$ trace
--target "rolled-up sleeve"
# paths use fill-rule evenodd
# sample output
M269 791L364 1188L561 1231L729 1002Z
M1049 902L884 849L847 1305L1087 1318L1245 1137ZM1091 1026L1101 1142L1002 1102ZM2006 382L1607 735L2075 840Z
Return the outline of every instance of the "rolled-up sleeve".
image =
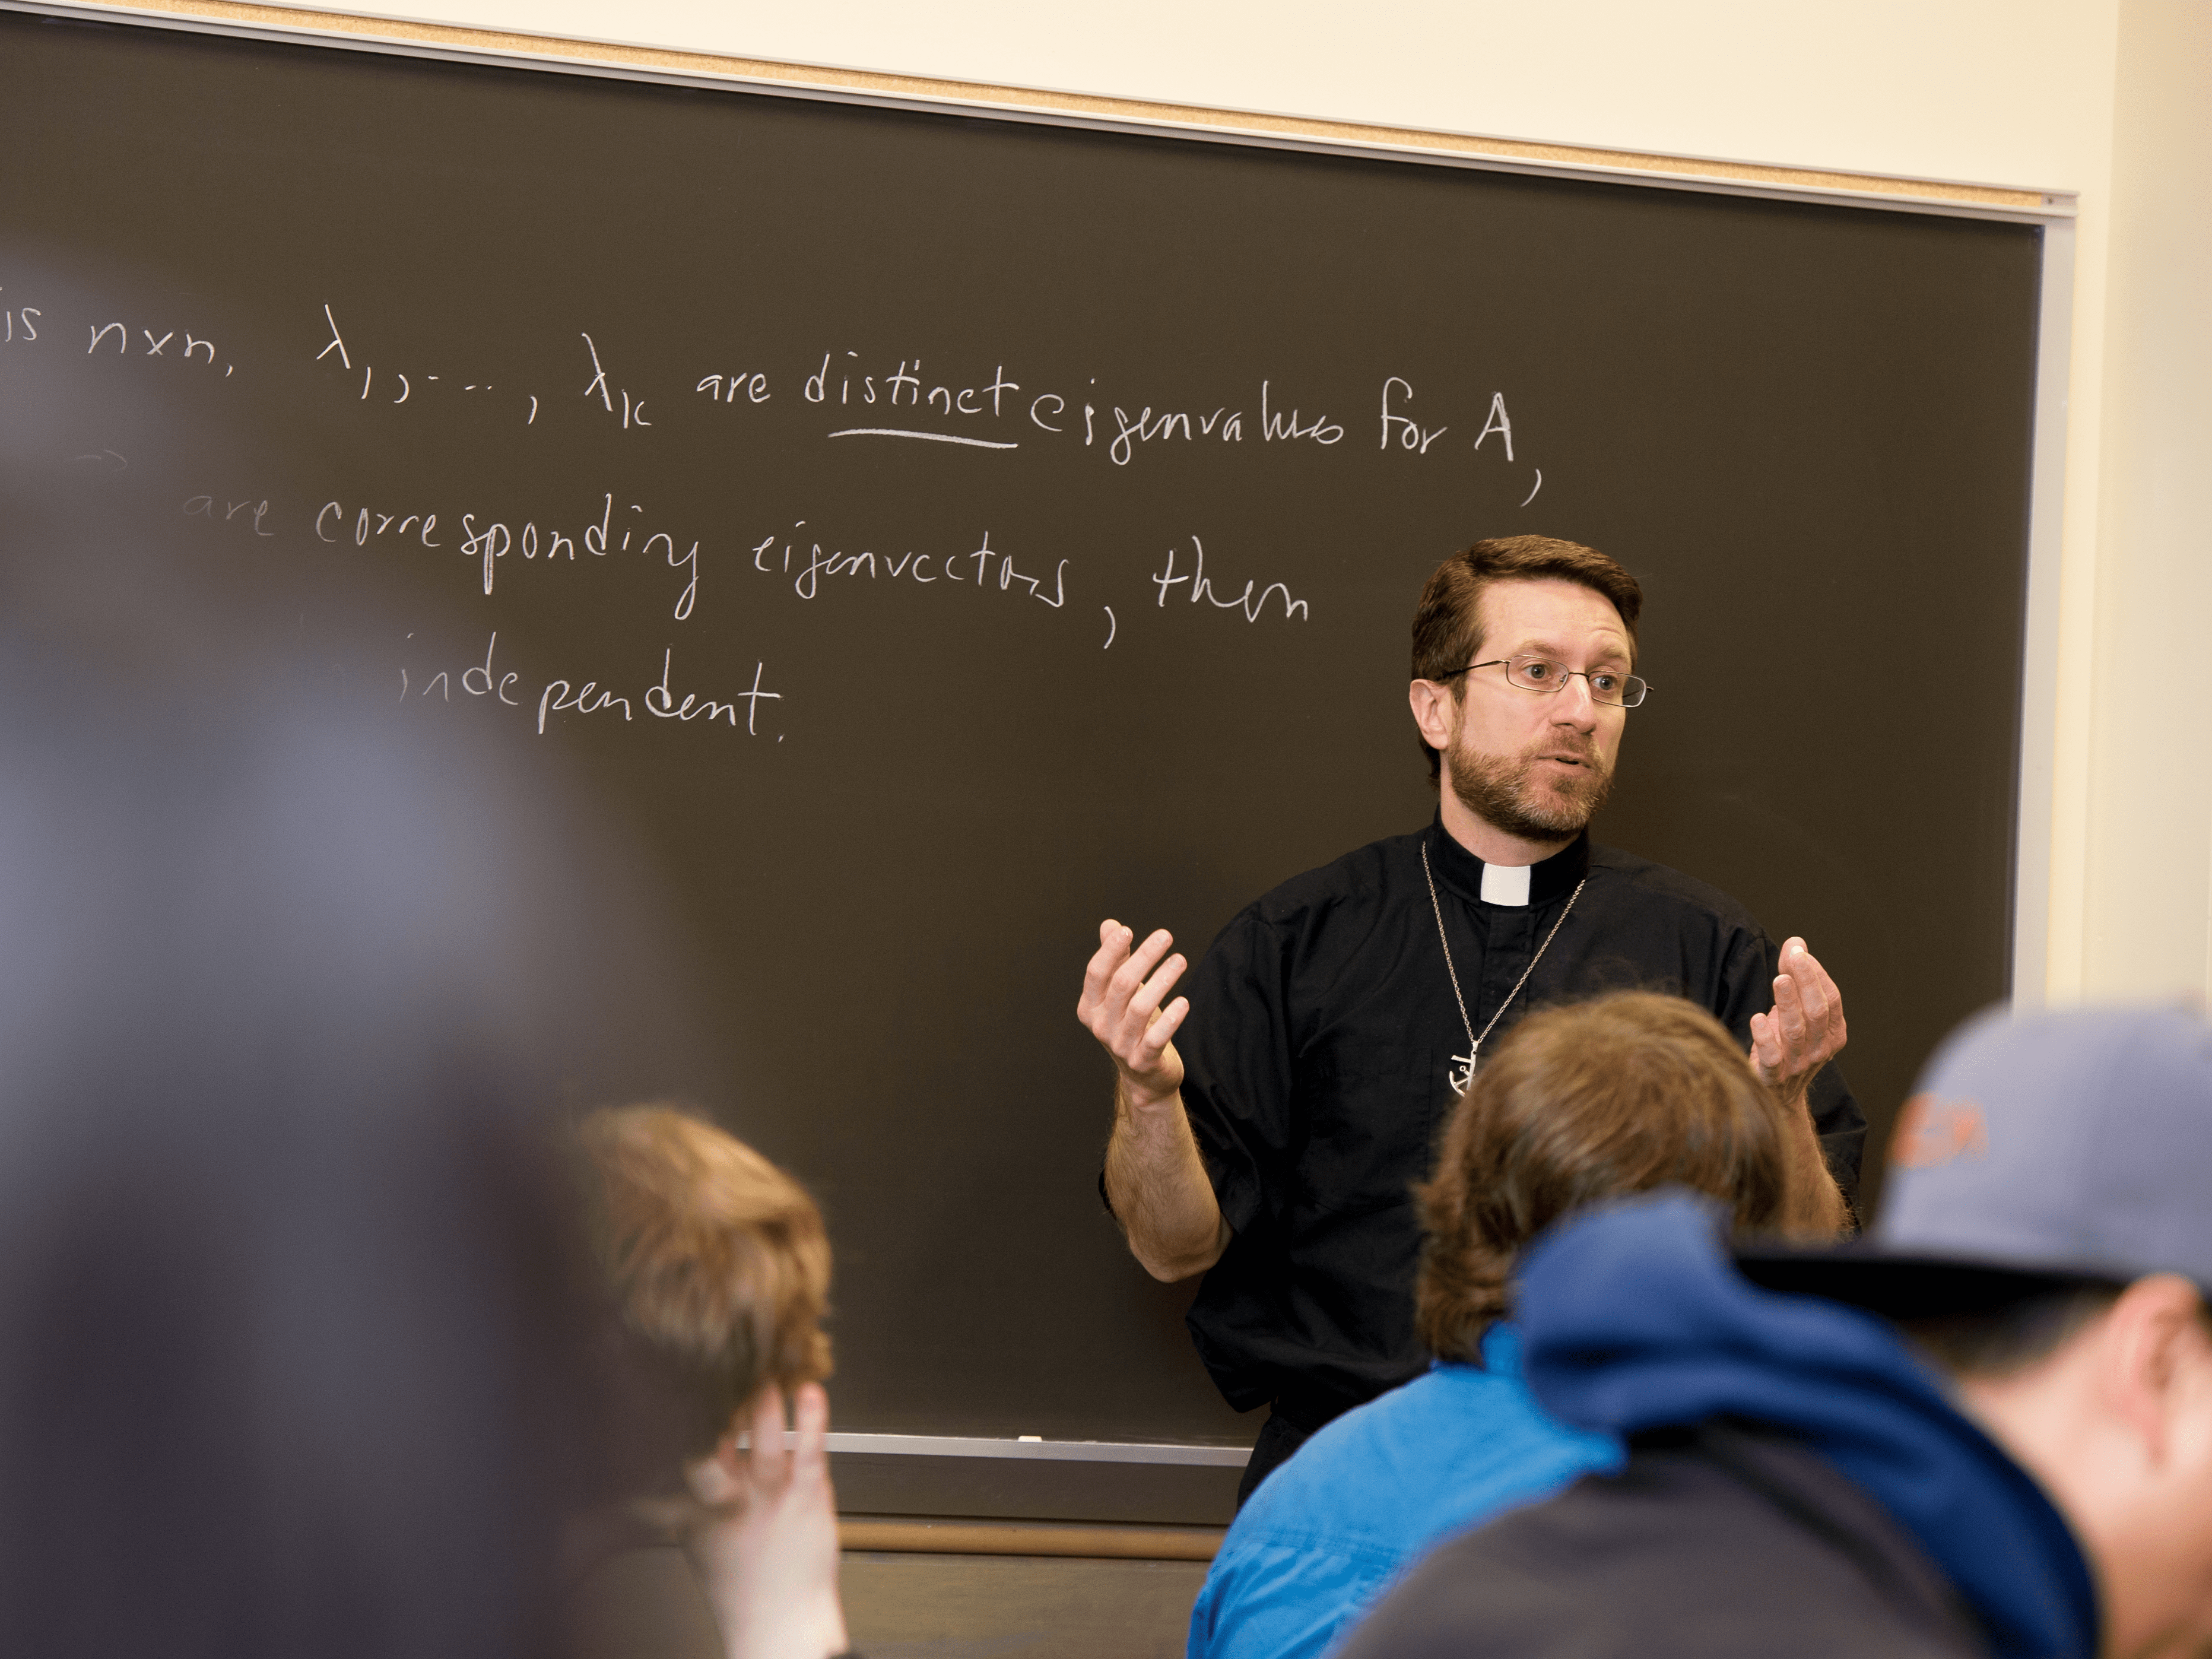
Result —
M1224 1219L1237 1234L1249 1233L1263 1212L1271 1173L1282 1169L1289 1145L1292 1066L1283 951L1278 933L1255 905L1229 923L1194 971L1188 990L1192 1009L1176 1040L1186 1065L1183 1103Z

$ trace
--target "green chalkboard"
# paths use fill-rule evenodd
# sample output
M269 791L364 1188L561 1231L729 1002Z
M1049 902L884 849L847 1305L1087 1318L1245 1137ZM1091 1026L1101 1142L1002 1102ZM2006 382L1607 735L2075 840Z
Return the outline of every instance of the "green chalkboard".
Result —
M724 1068L684 1086L820 1193L838 1246L839 1426L856 1431L1145 1440L1249 1436L1213 1394L1179 1325L1188 1291L1153 1285L1127 1255L1092 1186L1109 1115L1107 1066L1073 1018L1080 968L1106 913L1200 944L1261 890L1432 811L1404 702L1408 620L1425 573L1474 537L1540 531L1604 548L1646 584L1642 668L1661 690L1634 715L1601 836L1730 890L1774 932L1808 934L1847 993L1852 1083L1880 1124L1947 1026L2007 989L2039 233L2033 226L1563 180L8 15L0 16L0 432L18 477L113 514L171 560L280 592L331 569L375 585L389 627L331 666L405 729L459 721L559 754L629 826L690 927L683 971ZM302 636L335 623L302 598Z

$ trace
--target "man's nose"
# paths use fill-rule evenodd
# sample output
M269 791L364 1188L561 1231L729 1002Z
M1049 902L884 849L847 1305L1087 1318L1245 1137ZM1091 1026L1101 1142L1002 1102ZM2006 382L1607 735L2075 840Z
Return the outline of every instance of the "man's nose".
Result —
M1567 725L1585 732L1594 731L1597 721L1596 710L1598 706L1591 694L1587 675L1570 674L1564 687L1555 694L1553 714L1556 723Z

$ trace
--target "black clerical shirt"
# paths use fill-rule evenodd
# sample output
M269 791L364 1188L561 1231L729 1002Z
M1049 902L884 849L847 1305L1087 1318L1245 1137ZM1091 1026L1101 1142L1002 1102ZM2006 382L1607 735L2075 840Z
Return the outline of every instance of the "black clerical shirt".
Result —
M1429 1173L1434 1139L1455 1100L1447 1074L1468 1043L1448 974L1420 856L1425 842L1468 1014L1479 1033L1500 1007L1585 876L1572 912L1484 1045L1487 1051L1532 1008L1624 988L1676 993L1711 1010L1747 1048L1750 1016L1770 1008L1778 949L1741 907L1719 891L1663 866L1582 839L1531 869L1526 905L1485 902L1482 866L1437 822L1424 832L1380 841L1280 885L1226 926L1185 985L1192 1009L1176 1040L1187 1068L1182 1099L1233 1240L1205 1279L1186 1323L1227 1401L1241 1410L1265 1402L1307 1431L1418 1373L1426 1361L1414 1334L1413 1291L1421 1235L1409 1188ZM1832 1064L1815 1077L1810 1103L1829 1165L1848 1195L1855 1190L1865 1118Z

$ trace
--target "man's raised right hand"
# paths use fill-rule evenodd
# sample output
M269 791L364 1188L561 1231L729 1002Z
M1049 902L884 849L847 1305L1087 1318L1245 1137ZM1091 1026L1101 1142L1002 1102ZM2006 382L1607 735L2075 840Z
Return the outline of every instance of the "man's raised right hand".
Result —
M1133 1108L1157 1105L1178 1095L1185 1069L1171 1040L1190 1009L1187 998L1178 996L1163 1009L1161 1002L1188 964L1181 954L1168 954L1174 941L1167 930L1156 930L1133 951L1133 933L1111 918L1101 923L1099 948L1087 963L1077 1016L1115 1060L1124 1096Z

